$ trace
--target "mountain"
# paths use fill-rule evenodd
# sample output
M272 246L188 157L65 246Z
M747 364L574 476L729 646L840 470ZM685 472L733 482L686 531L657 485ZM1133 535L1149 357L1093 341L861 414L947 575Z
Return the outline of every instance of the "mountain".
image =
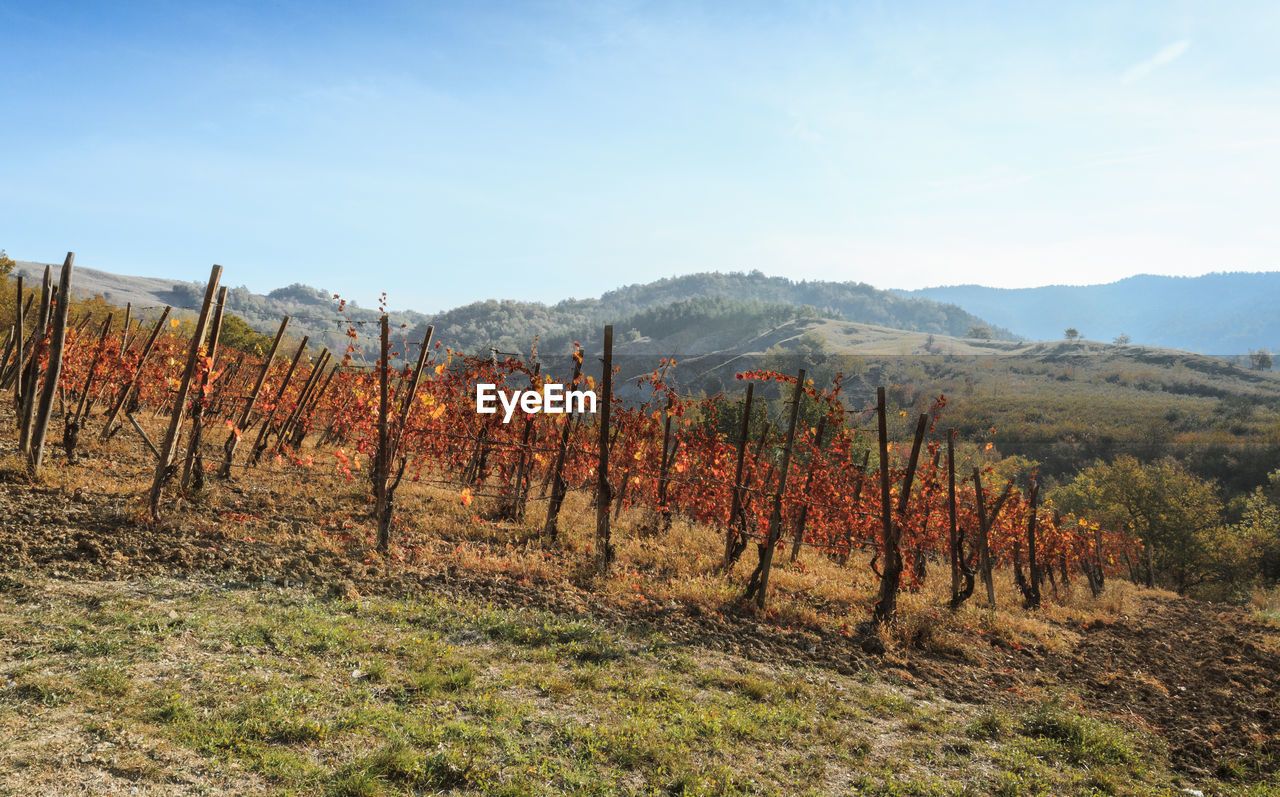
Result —
M1074 327L1091 340L1110 340L1124 334L1135 343L1216 355L1245 353L1254 349L1280 349L1280 318L1275 309L1280 302L1280 272L1231 272L1192 277L1140 275L1101 285L1079 286L1058 285L1023 289L1005 289L964 285L895 292L904 297L925 298L959 305L1032 341L1062 339L1065 329Z
M576 340L598 335L601 324L613 323L619 336L633 338L667 338L673 323L688 331L700 325L705 334L756 335L776 324L801 317L823 317L926 333L961 336L975 326L988 327L996 338L1014 339L1010 331L993 326L953 304L902 296L855 282L796 281L755 272L707 272L626 286L590 299L567 299L553 305L512 301L484 301L448 310L427 320L435 325L437 338L463 351L477 351L492 346L508 351L526 351L536 334L545 349L561 348ZM720 347L712 343L696 344L686 341L683 346L706 351Z

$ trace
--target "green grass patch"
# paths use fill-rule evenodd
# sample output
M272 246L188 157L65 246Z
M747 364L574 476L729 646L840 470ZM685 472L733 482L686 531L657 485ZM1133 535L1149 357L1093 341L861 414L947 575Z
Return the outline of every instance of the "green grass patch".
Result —
M39 586L46 596L38 603L17 599L32 585L16 581L0 591L0 637L13 641L0 656L0 720L15 737L46 733L60 745L91 751L129 739L144 749L178 749L195 764L207 792L343 795L484 794L510 795L775 794L981 795L988 794L1162 793L1179 784L1159 743L1144 734L1073 711L1058 702L977 710L887 681L867 669L852 677L797 667L759 665L605 627L587 618L470 605L440 598L333 600L272 588L226 591L188 582ZM167 764L146 760L131 768L141 790L168 788ZM59 712L74 711L81 740L68 740ZM1213 783L1214 793L1246 793L1252 785Z

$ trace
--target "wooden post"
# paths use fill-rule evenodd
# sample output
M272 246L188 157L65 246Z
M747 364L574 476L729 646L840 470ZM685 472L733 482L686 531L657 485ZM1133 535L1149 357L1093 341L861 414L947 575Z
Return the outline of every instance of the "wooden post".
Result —
M434 325L428 325L425 331L424 340L420 347L419 358L402 397L399 420L394 441L394 447L397 451L401 448L404 433L406 429L410 410L426 368L426 364L434 331Z
M309 430L314 414L318 407L320 401L327 391L333 379L342 367L340 363L329 370L328 375L318 390L314 391L303 416L295 426L292 436L291 444L294 449L299 449Z
M90 396L97 372L97 367L105 355L106 343L113 321L113 313L109 313L103 323L100 332L98 344L95 355L90 364L89 372L86 376L85 382L72 417L73 422L79 427L87 411Z
M979 567L987 589L990 609L995 610L995 604L993 587L990 577L990 565L989 552L987 544L988 534L988 517L986 513L984 495L979 468L975 467L973 471L977 511L979 522L979 537L978 541L979 557Z
M52 310L52 328L48 360L32 434L29 467L32 478L38 478L44 455L44 448L55 395L58 389L66 338L67 321L70 299L70 287L75 253L67 252L60 277L57 307Z
M996 609L992 571L992 564L989 545L989 530L1011 492L1013 483L1011 478L989 515L985 510L980 470L976 466L973 473L978 506L979 522L979 560L984 584L988 598L988 605L991 610Z
M224 445L224 456L218 475L220 479L229 479L234 453L240 439L247 426L251 414L290 320L290 316L285 315L282 320L274 340L257 376L254 386L237 421Z
M282 452L294 425L298 422L305 408L309 404L312 393L316 390L331 358L331 352L326 348L319 355L307 379L295 400L293 408L278 429L277 436L277 442L274 452L277 456Z
M127 302L121 339L120 354L122 359L128 346L131 317L131 302Z
M960 541L958 537L954 451L955 429L949 429L947 436L948 503L949 535L949 556L951 571L951 594L953 603L960 592L961 562L963 555L960 549Z
M802 500L795 526L792 546L790 554L790 561L795 563L802 545L809 508L810 489L822 447L823 437L827 423L827 418L825 414L820 420L815 432L814 449L807 466L806 477L802 492Z
M26 354L34 344L34 333L24 338L24 330L20 327L18 328L16 342L19 351L15 354L15 367L9 369L3 376L2 386L6 390L13 384L18 372L16 368L18 358L25 358ZM34 301L34 294L29 294L21 305L16 308L17 314L16 318L30 318L30 309ZM17 388L15 386L15 397Z
M174 404L169 426L158 460L149 497L149 507L152 520L160 520L160 502L165 481L171 476L172 463L185 409L186 401L196 369L208 327L211 312L222 270L221 266L215 264L212 268L201 310L192 339L185 369Z
M24 339L21 335L21 330L19 330L18 351L15 356L15 367L4 374L3 383L4 389L8 389L19 377L22 371L17 368L18 359L25 363L35 345L35 335L34 331ZM35 298L34 294L30 294L23 306L19 310L23 318L30 318L30 310ZM14 387L16 397L20 385ZM17 400L15 397L15 407Z
M24 277L20 274L17 278L17 286L18 294L16 302L16 344L15 366L17 377L14 381L14 400L16 415L20 417L20 411L23 399L22 392L23 386L21 376L25 363L25 340L23 294L24 290Z
M384 314L381 342L383 356L380 371L380 405L384 410L379 420L379 440L380 450L377 465L382 475L375 485L375 505L377 512L377 543L379 552L386 555L389 551L395 492L400 484L407 466L408 456L403 451L404 435L413 401L425 368L434 327L428 324L417 363L406 387L402 389L398 423L393 435L386 427L387 422L386 415L390 408L389 397L389 358L387 318ZM391 463L396 456L400 456L400 463L394 480L390 479Z
M885 388L877 387L877 417L882 533L882 549L887 563L891 560L895 542L892 525L892 502L890 490L890 481L888 451L886 403ZM877 619L879 619L879 601L877 607Z
M30 358L21 377L24 381L22 389L23 400L21 409L19 425L20 430L19 439L20 450L25 458L30 462L31 448L30 444L31 428L34 418L39 378L39 359L45 347L45 339L52 302L52 287L51 266L46 266L42 283L41 300L35 328L32 334L33 343Z
M389 361L389 317L385 314L380 317L380 354L377 366L377 373L379 388L379 412L377 432L377 445L373 469L375 508L375 516L377 523L377 549L384 554L389 550L390 537L389 528L390 513L387 508L386 491L388 483L390 458L389 445L390 441L388 416L390 409L389 392L390 388Z
M558 516L567 492L567 486L563 478L563 470L567 453L567 448L574 422L572 417L566 416L564 419L551 478L551 491L546 518L542 532L554 542L558 535ZM570 388L576 388L580 377L584 350L577 348L574 354L574 365Z
M200 371L197 393L191 412L192 427L179 488L185 491L192 482L193 468L195 472L194 479L194 487L198 490L203 488L204 480L204 462L200 449L202 441L203 420L210 375L215 366L222 322L228 288L221 286L218 291L216 304L209 334L209 342L204 360L204 366Z
M613 507L613 521L616 523L619 519L626 500L628 487L631 480L632 464L628 462L625 466L620 481L620 485L614 498Z
M526 491L526 485L532 453L530 449L530 443L535 415L531 413L524 418L521 440L518 450L518 458L510 500L510 513L513 520L519 522L524 519ZM536 364L530 378L530 389L536 388L538 377L540 373L540 364ZM618 505L620 511L622 503L620 498Z
M672 442L672 420L671 409L674 402L669 398L664 413L665 417L657 487L658 519L656 530L662 532L668 531L671 523L671 511L668 503L669 477L670 469L674 462L676 452L679 447L679 438L675 439L673 447Z
M754 597L757 607L763 609L766 601L768 582L774 550L780 540L782 531L782 508L794 442L795 430L799 407L803 397L806 372L800 368L792 397L788 428L785 440L778 480L773 497L768 530L763 544L758 544L758 565L749 582L744 599L749 600Z
M748 382L736 455L735 471L724 553L721 568L727 570L736 558L732 552L741 545L745 545L745 523L740 523L740 515L742 511L743 487L743 474L749 431L754 388L754 382Z
M94 358L90 363L88 372L75 411L64 419L63 446L67 456L68 464L75 464L79 434L92 404L90 398L97 373L98 367L106 352L106 344L113 319L113 314L109 313L102 326Z
M608 481L610 416L612 393L612 369L613 325L605 325L604 330L602 384L602 404L599 415L599 428L597 477L596 570L599 575L606 576L614 557L614 547L611 541L609 509L612 498L612 489Z
M161 457L161 453L144 429L133 415L126 412L126 417L131 423L153 454L158 459Z
M129 399L142 377L142 370L163 328L172 308L166 306L151 333L140 354L132 376L118 395L100 433L100 437L105 440L110 437L112 428L119 414L127 405Z
M886 519L884 543L884 569L880 576L880 588L874 611L874 621L883 624L891 623L896 611L896 600L901 580L903 565L900 549L900 530L906 514L920 450L928 424L928 416L922 413L919 417L897 510L897 519L889 515L887 431L886 407L884 397L884 388L879 388L877 412L878 419L879 441L881 450L882 522Z
M16 334L14 325L11 325L6 335L6 339L3 356L0 356L0 381L6 376L9 370L9 359L14 350L14 342Z
M738 517L741 524L740 532L725 570L731 569L745 550L750 532L747 514L750 507L751 493L746 485L751 483L760 468L760 460L766 449L766 445L771 427L767 419L762 425L758 439L743 479ZM760 477L760 492L769 483L769 474Z
M262 421L262 425L250 455L250 464L256 465L260 459L264 451L282 400L299 362L305 352L309 336L304 336L284 376L272 402L271 411Z
M1030 580L1028 592L1026 599L1027 608L1034 609L1039 609L1041 605L1040 583L1041 579L1037 556L1037 545L1036 536L1037 514L1038 482L1033 477L1029 487L1029 512L1027 534Z
M1103 568L1103 557L1101 531L1100 527L1094 529L1094 545L1092 557L1082 557L1086 562L1086 572L1093 597L1098 598L1105 589L1105 576Z
M324 374L331 355L328 349L324 349L316 358L301 387L285 417L273 425L268 437L273 433L276 437L277 441L273 450L273 456L279 456L282 452L293 426L309 401L311 394L317 386L321 378Z
M908 464L908 468L904 478L904 486L899 498L897 512L900 517L905 516L909 503L910 494L918 464L918 460L925 433L928 426L928 415L922 413L919 417Z

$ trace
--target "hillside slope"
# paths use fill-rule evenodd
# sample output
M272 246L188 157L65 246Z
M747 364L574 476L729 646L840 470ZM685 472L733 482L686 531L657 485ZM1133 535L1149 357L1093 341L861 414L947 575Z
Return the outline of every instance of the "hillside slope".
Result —
M1020 342L954 338L821 318L802 318L783 323L713 351L694 351L666 338L619 343L614 361L622 363L624 377L638 376L650 369L657 356L674 356L678 364L668 379L687 392L740 394L739 372L765 368L794 374L802 366L819 385L841 373L846 406L859 407L873 405L876 385L888 385L895 402L924 412L940 393L951 398L942 422L971 437L994 429L991 440L1002 455L1022 455L1041 464L1045 479L1065 478L1099 458L1109 460L1124 452L1149 461L1173 455L1202 477L1216 480L1229 497L1263 484L1280 461L1280 373L1255 370L1242 363L1181 350L1080 341ZM591 352L599 351L598 335L583 341ZM770 388L769 397L781 406L780 393ZM556 364L550 372L563 373L564 366Z

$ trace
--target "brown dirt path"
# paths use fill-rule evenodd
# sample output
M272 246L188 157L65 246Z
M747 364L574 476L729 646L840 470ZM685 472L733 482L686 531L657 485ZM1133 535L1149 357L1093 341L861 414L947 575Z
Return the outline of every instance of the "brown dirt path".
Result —
M1167 740L1174 765L1187 770L1217 770L1217 775L1243 774L1251 770L1274 771L1280 763L1280 651L1276 630L1254 620L1240 610L1196 601L1147 599L1142 614L1118 622L1087 628L1075 650L1053 662L1055 678L1072 685L1091 706L1115 715L1133 714Z

